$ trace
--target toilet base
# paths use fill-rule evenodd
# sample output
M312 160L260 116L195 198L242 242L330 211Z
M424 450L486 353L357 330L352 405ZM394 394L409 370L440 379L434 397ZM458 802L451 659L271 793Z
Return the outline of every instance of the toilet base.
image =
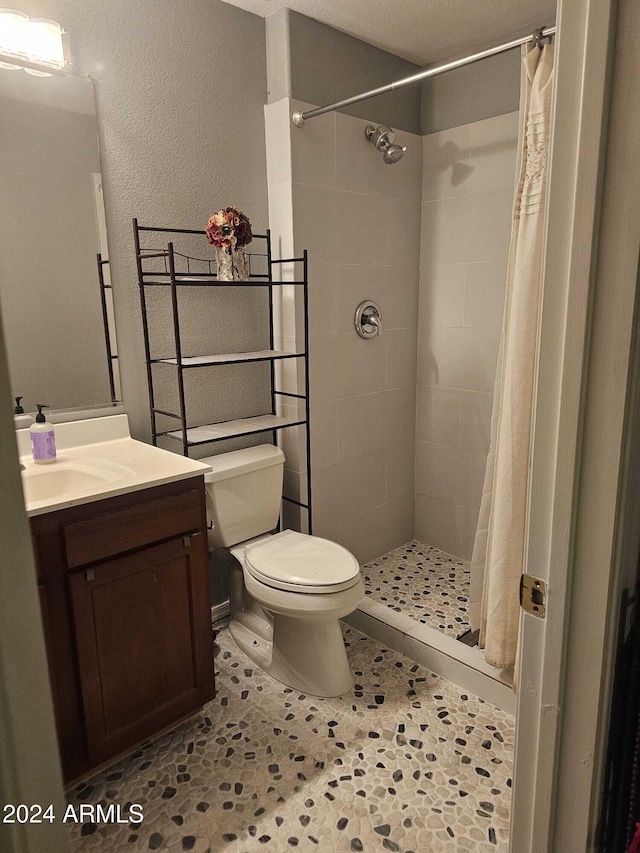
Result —
M343 641L341 626L338 620L316 621L309 622L279 614L270 615L272 620L272 629L269 633L263 630L256 632L232 615L229 624L230 631L236 643L246 655L275 679L292 688L306 694L326 698L341 696L351 690L354 682Z

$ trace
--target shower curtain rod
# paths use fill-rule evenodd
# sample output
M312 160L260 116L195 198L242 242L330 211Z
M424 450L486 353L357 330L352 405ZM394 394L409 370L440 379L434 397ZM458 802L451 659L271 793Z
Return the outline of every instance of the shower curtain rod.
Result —
M405 87L445 72L470 64L499 53L512 49L533 40L539 47L541 39L550 37L556 33L556 26L538 28L532 35L526 35L503 44L486 49L464 57L435 64L409 76L385 85L325 106L306 111L294 111L292 115L293 124L298 127L302 127L305 121L311 118Z

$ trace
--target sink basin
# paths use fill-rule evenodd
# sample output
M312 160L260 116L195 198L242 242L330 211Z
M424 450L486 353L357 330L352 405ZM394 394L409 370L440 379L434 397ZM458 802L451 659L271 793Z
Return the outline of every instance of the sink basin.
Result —
M26 504L31 504L58 498L84 494L102 490L108 484L112 484L135 476L135 471L123 465L98 459L81 459L77 458L67 461L60 460L49 465L30 465L22 474L23 491Z
M26 514L29 518L176 482L202 476L211 469L208 465L131 438L126 413L102 417L58 423L55 427L58 456L54 463L41 465L35 464L31 456L31 438L29 429L20 429L16 432Z

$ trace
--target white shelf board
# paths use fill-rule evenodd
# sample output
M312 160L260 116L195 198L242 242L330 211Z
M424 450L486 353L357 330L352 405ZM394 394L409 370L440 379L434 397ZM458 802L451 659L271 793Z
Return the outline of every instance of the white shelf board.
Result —
M250 361L262 361L298 357L303 357L305 353L292 353L283 351L271 350L262 350L260 351L229 353L212 355L183 357L182 362L183 367L191 367ZM158 359L159 363L177 365L177 359L173 358L166 359Z
M270 414L189 428L187 432L187 439L189 443L201 443L223 439L256 432L278 429L295 424L299 424L304 419L293 417L287 417ZM176 430L166 433L171 437L182 440L182 430Z

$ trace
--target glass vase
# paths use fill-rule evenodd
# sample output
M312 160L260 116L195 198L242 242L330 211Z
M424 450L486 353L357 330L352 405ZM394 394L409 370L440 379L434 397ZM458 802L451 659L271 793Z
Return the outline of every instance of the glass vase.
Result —
M222 248L216 247L217 273L218 280L225 281L245 281L249 279L248 259L245 246Z

